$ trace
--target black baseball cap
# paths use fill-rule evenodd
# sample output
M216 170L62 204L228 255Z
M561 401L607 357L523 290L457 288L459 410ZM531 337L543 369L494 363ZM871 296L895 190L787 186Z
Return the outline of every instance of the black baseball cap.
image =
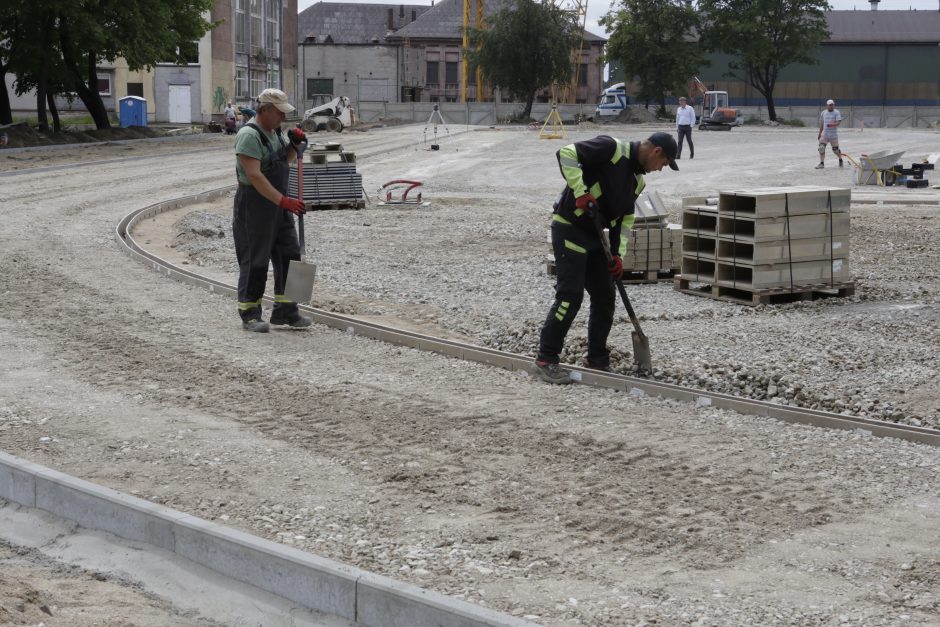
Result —
M661 148L668 159L669 167L673 170L678 171L679 169L675 161L678 151L677 143L672 135L664 132L658 132L651 135L647 140L652 144Z

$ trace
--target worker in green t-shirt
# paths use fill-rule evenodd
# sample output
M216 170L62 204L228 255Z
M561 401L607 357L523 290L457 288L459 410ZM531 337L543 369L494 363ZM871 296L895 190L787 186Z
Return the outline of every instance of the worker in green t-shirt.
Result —
M273 266L275 303L270 318L270 324L301 328L309 326L312 320L300 314L297 303L288 300L284 294L290 259L301 259L297 233L291 214L302 215L306 209L303 200L287 196L289 164L296 161L299 145L307 140L302 130L296 129L288 133L289 139L283 136L280 129L286 114L294 110L285 92L275 89L265 89L258 97L258 109L254 120L240 129L235 139L236 172L239 183L234 202L233 233L239 269L238 292L238 307L244 329L255 332L269 332L269 323L262 320L262 302L269 263Z

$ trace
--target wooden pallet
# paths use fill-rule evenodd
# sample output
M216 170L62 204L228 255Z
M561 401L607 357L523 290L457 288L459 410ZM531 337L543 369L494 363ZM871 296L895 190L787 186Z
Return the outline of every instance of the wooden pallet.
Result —
M752 306L763 304L779 304L800 301L809 301L827 297L847 297L855 294L855 285L853 281L830 284L805 285L782 288L773 288L757 290L750 290L719 285L702 285L698 287L691 287L692 279L677 275L674 279L674 288L683 293Z
M637 271L631 270L625 270L621 280L625 284L647 284L673 280L678 271L677 269L670 269L668 270L641 270Z
M661 270L641 271L625 270L621 279L623 284L648 284L666 281L671 281L679 270L677 269L671 269L669 270ZM557 274L555 263L549 260L546 264L546 270L548 275L553 276Z
M365 199L357 200L318 204L316 203L307 203L306 207L308 211L330 210L338 210L361 209L365 207Z

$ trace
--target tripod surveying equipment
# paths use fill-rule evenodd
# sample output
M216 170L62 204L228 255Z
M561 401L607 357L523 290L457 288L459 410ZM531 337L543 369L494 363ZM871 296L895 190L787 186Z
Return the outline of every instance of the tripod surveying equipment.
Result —
M552 139L567 138L567 133L564 127L561 117L557 110L557 103L553 102L550 114L547 117L540 131L539 136L540 139Z
M449 135L449 130L445 122L439 109L439 105L435 104L424 129L424 143L427 143L427 136L428 126L433 125L433 133L434 137L433 142L430 147L431 150L439 150L439 146L437 142L438 132L438 125L443 126L446 133Z

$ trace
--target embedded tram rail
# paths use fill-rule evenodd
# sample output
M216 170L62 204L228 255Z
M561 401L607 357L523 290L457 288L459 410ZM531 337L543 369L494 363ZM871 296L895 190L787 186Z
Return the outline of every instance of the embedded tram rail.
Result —
M745 398L615 373L603 373L567 364L576 383L620 391L633 395L650 395L785 421L832 429L856 431L880 437L888 437L940 447L940 431L930 428L893 423ZM441 354L447 356L527 373L532 364L530 357L385 326L301 304L300 309L319 324L392 344ZM170 278L228 296L235 296L235 286L180 267L150 252L133 238L133 229L137 223L162 213L189 205L214 200L231 192L236 187L228 186L157 203L134 211L124 217L115 228L115 239L127 254ZM265 295L266 305L274 304L270 295Z

